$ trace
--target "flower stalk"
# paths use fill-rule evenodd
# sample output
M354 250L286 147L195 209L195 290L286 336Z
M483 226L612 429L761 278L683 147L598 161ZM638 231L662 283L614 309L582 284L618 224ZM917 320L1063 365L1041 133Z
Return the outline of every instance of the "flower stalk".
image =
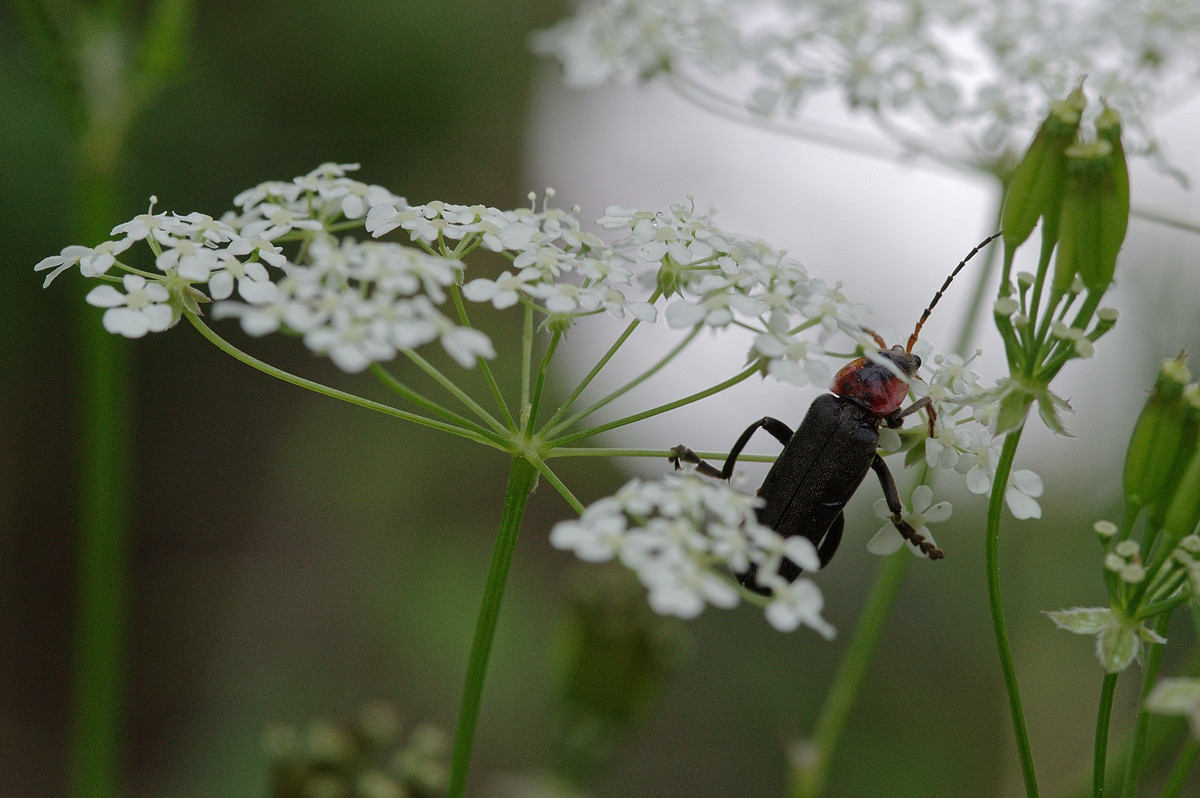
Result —
M1005 620L1000 585L999 560L999 538L1001 517L1004 504L1004 490L995 489L989 502L986 530L986 550L985 554L989 603L1000 662L1008 695L1014 733L1026 791L1028 798L1036 798L1039 794L1035 768ZM1019 428L1006 437L996 469L995 482L997 488L1007 483L1023 428Z
M489 658L507 577L526 504L537 478L537 471L531 463L521 458L512 458L504 505L471 648L452 753L450 778L445 798L462 798L465 792L467 776Z

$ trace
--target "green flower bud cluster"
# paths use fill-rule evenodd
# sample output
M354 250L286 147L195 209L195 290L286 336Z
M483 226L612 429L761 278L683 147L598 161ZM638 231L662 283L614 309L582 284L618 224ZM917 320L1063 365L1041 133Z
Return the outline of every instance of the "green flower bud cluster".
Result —
M443 730L428 724L417 726L405 738L399 717L390 705L375 702L364 707L355 718L347 721L314 720L301 727L281 723L269 727L264 736L264 747L271 762L271 780L270 795L274 798L429 798L444 793L448 772L445 762L449 747L449 738Z
M1117 311L1098 306L1113 279L1118 255L1125 237L1129 213L1129 176L1122 143L1120 116L1107 106L1089 127L1081 126L1087 104L1082 85L1053 105L1010 178L1001 220L1004 245L1004 271L994 313L1005 347L1012 378L996 392L1002 400L1002 423L996 432L1005 432L1020 427L1034 401L1048 427L1058 434L1068 434L1060 416L1067 404L1049 392L1049 384L1069 359L1093 357L1097 340L1115 326ZM1041 224L1040 256L1036 273L1021 271L1011 280L1015 251L1027 241L1040 220Z
M1097 654L1108 673L1119 672L1137 657L1145 642L1165 643L1151 632L1158 619L1185 602L1200 596L1200 467L1200 384L1191 383L1184 352L1177 357L1163 361L1154 389L1136 423L1126 455L1124 478L1126 509L1120 526L1104 519L1096 522L1093 527L1104 550L1104 578L1111 599L1109 608L1083 608L1047 613L1059 627L1079 634L1097 634ZM1142 516L1146 518L1141 542L1133 538L1132 533Z
M581 788L591 781L636 724L651 710L690 653L692 643L685 626L675 619L656 614L647 605L642 587L627 569L614 567L580 571L572 581L572 597L565 617L559 629L553 667L566 726L557 775Z

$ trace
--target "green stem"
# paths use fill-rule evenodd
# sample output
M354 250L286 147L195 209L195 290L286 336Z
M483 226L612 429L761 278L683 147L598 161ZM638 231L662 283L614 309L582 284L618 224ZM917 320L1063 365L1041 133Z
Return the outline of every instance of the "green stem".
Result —
M703 325L696 325L689 334L685 337L662 358L640 375L583 410L558 424L547 432L547 436L551 436L570 427L623 395L651 377L664 367L682 351L699 333Z
M1110 673L1105 676L1102 686L1096 729L1093 766L1093 798L1103 798L1105 784L1108 737L1114 693L1119 673Z
M640 320L635 318L627 327L596 364L588 374L571 393L563 404L547 422L547 429L552 428L574 403L637 328L641 324ZM653 305L661 295L661 289L656 289L647 302Z
M439 405L406 386L379 363L373 363L370 368L371 373L375 376L387 387L414 404L440 416L450 422L483 435L491 435L490 431L476 423Z
M581 447L577 448L561 447L547 451L544 455L546 459L561 457L641 457L666 459L671 457L673 453L669 450L647 449L632 449L597 447ZM751 462L772 463L776 461L777 455L739 454L738 462ZM701 451L695 453L702 458L710 460L725 460L728 456L729 452L713 452Z
M509 451L509 442L494 433L481 434L474 431L431 419L381 403L359 397L289 373L255 358L237 348L218 335L197 316L185 311L184 315L203 336L223 351L240 361L262 372L286 382L358 406L465 438L505 452Z
M580 502L566 486L548 466L541 458L535 458L532 462L538 470L551 484L577 513L581 515L585 509L584 505Z
M540 363L535 387L531 401L528 418L525 429L525 436L527 440L531 439L536 423L537 415L544 391L547 372L557 346L562 337L562 332L555 331L552 335L546 351Z
M124 793L123 785L129 600L128 569L130 538L132 404L130 384L131 360L127 341L104 331L94 310L88 306L82 317L80 408L81 501L77 567L78 571L73 727L72 795L84 798L116 798Z
M831 759L850 713L853 708L874 652L903 583L904 577L913 558L907 550L902 550L883 560L877 571L876 578L855 630L849 647L841 662L818 719L812 744L812 758L794 772L790 795L794 798L814 798L822 793Z
M1162 798L1177 798L1186 784L1190 770L1200 751L1200 744L1194 739L1189 738L1186 743L1172 771L1164 788Z
M506 432L506 428L485 410L458 386L438 369L413 350L409 349L400 350L420 368L460 402L488 424L496 432L502 434Z
M483 375L491 391L508 429L515 432L518 428L516 423L507 405L486 359L481 356L476 359ZM450 290L461 323L469 329L471 326L462 297L460 289L457 285L451 285Z
M533 342L534 334L534 307L532 301L527 300L524 304L524 316L522 338L521 394L519 413L523 413L530 403L530 392Z
M1141 765L1146 748L1149 731L1150 715L1145 706L1146 699L1156 682L1164 648L1163 644L1147 643L1148 650L1138 705L1138 711L1132 748L1127 763L1122 791L1122 798L1132 798L1136 796ZM1154 629L1161 635L1165 635L1170 619L1171 611L1159 615Z
M72 717L71 794L77 798L117 798L125 793L125 765L129 611L130 599L128 566L131 536L133 405L131 352L127 341L103 329L98 311L82 302L86 285L79 292L79 433L80 479L74 679ZM79 155L73 230L88 245L107 239L111 226L119 220L117 164L98 165Z
M545 446L552 448L596 435L603 432L643 420L695 402L724 390L743 381L760 370L758 365L752 365L738 374L723 382L704 390L675 401L614 421L549 441Z
M999 656L1009 700L1015 737L1026 789L1027 798L1035 798L1039 795L1034 764L1003 612L998 561L1000 524L1006 489L1016 451L1023 427L1007 434L993 480L992 494L989 504L986 533L986 568L990 607Z
M505 502L472 644L455 737L446 798L462 798L465 792L467 775L489 657L508 572L528 497L534 485L537 471L529 461L515 457L512 462Z

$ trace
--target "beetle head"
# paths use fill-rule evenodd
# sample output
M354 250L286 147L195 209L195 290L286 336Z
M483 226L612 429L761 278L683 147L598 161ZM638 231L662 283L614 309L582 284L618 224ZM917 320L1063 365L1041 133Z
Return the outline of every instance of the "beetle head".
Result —
M849 363L838 372L834 380L833 393L853 401L881 417L888 415L898 410L908 391L908 382L915 378L922 361L919 356L906 351L903 346L897 345L890 349L880 350L875 360L863 357ZM897 370L907 378L903 380L896 372Z

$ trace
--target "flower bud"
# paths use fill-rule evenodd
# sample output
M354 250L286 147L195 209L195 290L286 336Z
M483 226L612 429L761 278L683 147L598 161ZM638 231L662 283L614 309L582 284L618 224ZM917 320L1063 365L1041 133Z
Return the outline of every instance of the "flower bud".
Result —
M1068 292L1077 274L1087 290L1104 292L1112 280L1118 253L1124 240L1129 214L1128 184L1127 177L1119 188L1114 164L1117 159L1113 146L1104 138L1089 144L1071 146L1066 151L1067 164L1059 236L1059 247L1055 263L1054 286L1057 291Z
M1167 514L1174 504L1174 498L1179 494L1185 478L1191 466L1191 462L1200 452L1200 385L1193 384L1184 389L1183 394L1184 415L1174 458L1169 467L1162 491L1162 499L1152 507L1148 528L1153 531L1164 526ZM1191 534L1192 528L1183 529L1182 534Z
M1046 217L1043 236L1057 235L1059 204L1066 168L1065 150L1074 141L1077 134L1081 113L1087 104L1081 88L1076 88L1066 99L1053 103L1050 112L1039 128L1013 175L1009 185L1002 216L1002 228L1006 250L1012 251L1028 238L1040 217Z
M1118 531L1117 526L1112 522L1105 520L1099 520L1094 523L1093 527L1096 533L1103 538L1112 538Z
M1174 465L1183 433L1186 413L1183 396L1184 386L1190 379L1191 375L1185 364L1186 353L1181 353L1177 358L1164 361L1152 393L1144 406L1136 424L1126 454L1124 477L1126 501L1138 508L1163 500L1166 487Z

